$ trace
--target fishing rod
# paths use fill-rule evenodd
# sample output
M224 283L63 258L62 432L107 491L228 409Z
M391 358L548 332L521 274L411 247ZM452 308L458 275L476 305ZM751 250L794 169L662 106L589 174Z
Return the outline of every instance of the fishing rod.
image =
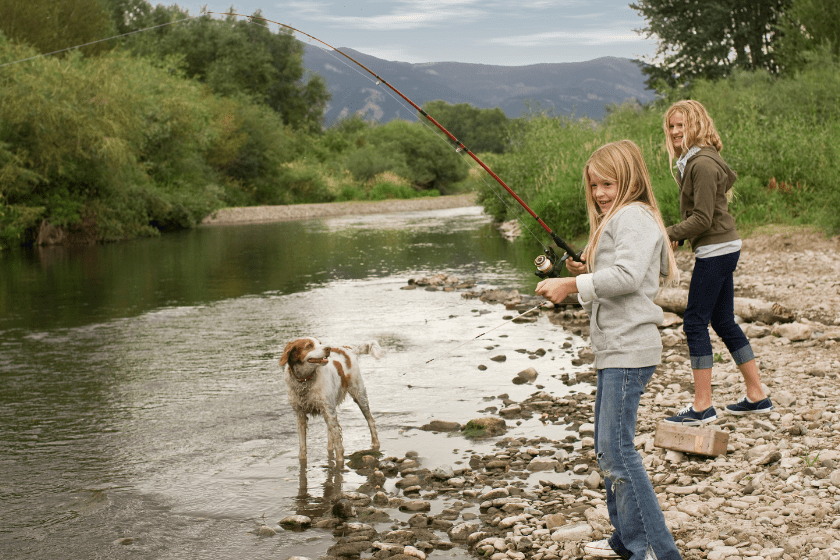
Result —
M446 135L449 140L455 144L457 153L464 152L468 155L506 190L537 222L549 235L556 244L566 252L559 260L551 246L544 247L544 254L539 256L535 259L536 275L541 278L559 277L566 258L570 257L577 262L583 262L580 255L542 220L501 178L449 131L430 115L390 83L363 64L352 57L329 44L307 33L288 25L261 16L240 14L232 12L222 13L208 11L204 8L200 13L205 14L244 17L250 21L259 20L274 24L301 34L325 46L348 59L363 69L375 78L377 85L384 84L409 104L424 117Z
M510 319L488 330L481 333L473 338L438 355L426 361L425 365L451 352L460 348L495 330L540 308L549 303L550 302L544 301L517 316Z

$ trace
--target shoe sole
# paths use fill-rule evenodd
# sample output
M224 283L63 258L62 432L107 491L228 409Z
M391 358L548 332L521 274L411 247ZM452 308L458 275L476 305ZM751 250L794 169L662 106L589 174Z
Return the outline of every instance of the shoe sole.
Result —
M698 426L715 421L719 418L716 416L708 418L702 420L680 421L679 422L666 419L665 422L670 424L686 426Z
M600 552L604 549L597 549L597 551L584 547L584 553L591 556L602 558L621 558L621 556L611 551L606 551Z
M774 408L764 409L752 410L736 411L726 408L727 413L740 416L740 415L755 414L766 414L772 411Z
M588 554L590 556L594 556L598 558L621 558L621 555L611 548L607 548L595 547L588 545L584 545L583 550L584 554Z

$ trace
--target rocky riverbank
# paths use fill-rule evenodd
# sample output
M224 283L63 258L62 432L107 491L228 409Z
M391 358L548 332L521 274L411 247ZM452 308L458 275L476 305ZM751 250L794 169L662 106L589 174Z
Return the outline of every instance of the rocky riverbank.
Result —
M672 313L661 330L665 358L642 399L636 444L651 477L663 512L685 559L840 559L840 385L837 378L840 367L840 258L838 242L801 229L756 235L746 240L736 278L736 295L777 302L792 310L794 321L780 324L743 323L757 355L765 387L776 407L771 414L751 417L723 416L721 408L742 398L743 386L737 368L715 336L714 401L721 417L710 426L728 433L728 453L714 458L657 448L653 438L657 422L692 401L691 375L680 317ZM366 484L337 496L330 515L315 520L296 515L278 522L288 530L331 530L334 541L324 558L373 557L406 560L442 557L456 548L472 556L502 560L556 560L580 557L582 543L611 534L604 498L603 481L595 463L592 420L595 389L559 397L539 389L532 371L510 372L517 382L534 384L534 393L519 403L498 395L499 405L466 425L437 420L421 428L443 434L454 430L465 437L491 437L493 450L469 455L449 466L424 468L415 452L399 458L360 453L348 465L366 478ZM507 306L511 318L539 303L536 298L513 291L475 292L469 282L440 276L413 280L406 289L461 290L464 296ZM564 305L545 307L516 320L532 321L536 312L586 338L589 323L581 309ZM562 439L505 437L506 427L522 419L536 418L572 433ZM593 370L564 373L563 382L595 381ZM678 260L687 286L694 261L688 253L680 253ZM577 357L578 365L592 361L591 350L583 349ZM443 510L432 514L433 504L447 502ZM499 347L500 356L519 349ZM267 526L258 533L268 535L276 530Z

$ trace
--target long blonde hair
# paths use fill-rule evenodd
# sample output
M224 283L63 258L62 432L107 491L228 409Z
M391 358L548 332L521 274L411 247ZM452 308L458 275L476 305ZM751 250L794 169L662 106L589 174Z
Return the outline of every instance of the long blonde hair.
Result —
M664 117L663 126L665 134L665 145L669 155L669 167L672 177L678 185L681 184L674 173L674 159L684 154L693 146L710 146L715 148L718 152L722 151L723 145L719 134L709 113L701 103L693 100L683 100L675 103L667 110ZM684 120L684 129L683 140L681 144L680 154L677 154L672 142L669 126L671 117L677 112L682 113ZM729 189L726 193L727 202L731 202L734 196L734 189Z
M663 128L665 135L665 146L669 156L669 166L673 177L674 160L685 153L693 146L713 146L718 152L722 151L723 145L719 134L716 129L713 121L708 112L702 104L694 100L682 100L673 104L665 113L663 123ZM676 113L681 113L684 119L684 133L679 154L677 153L672 140L669 127L671 117Z
M640 150L636 144L628 139L602 145L592 154L584 167L583 180L590 226L590 232L586 250L587 271L593 272L594 258L600 238L609 220L619 211L630 204L637 203L648 206L662 233L668 254L668 273L660 275L665 277L666 285L676 285L679 281L679 271L656 199L653 192L648 171ZM617 193L611 208L604 214L596 202L591 187L590 172L617 185Z

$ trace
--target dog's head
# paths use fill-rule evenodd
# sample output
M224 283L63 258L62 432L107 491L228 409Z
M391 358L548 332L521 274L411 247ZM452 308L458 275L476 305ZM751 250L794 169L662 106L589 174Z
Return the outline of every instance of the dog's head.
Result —
M298 379L305 379L311 376L317 367L327 364L331 352L329 347L323 345L318 339L309 337L295 340L288 343L280 360L280 366L289 366L289 370L294 377Z

